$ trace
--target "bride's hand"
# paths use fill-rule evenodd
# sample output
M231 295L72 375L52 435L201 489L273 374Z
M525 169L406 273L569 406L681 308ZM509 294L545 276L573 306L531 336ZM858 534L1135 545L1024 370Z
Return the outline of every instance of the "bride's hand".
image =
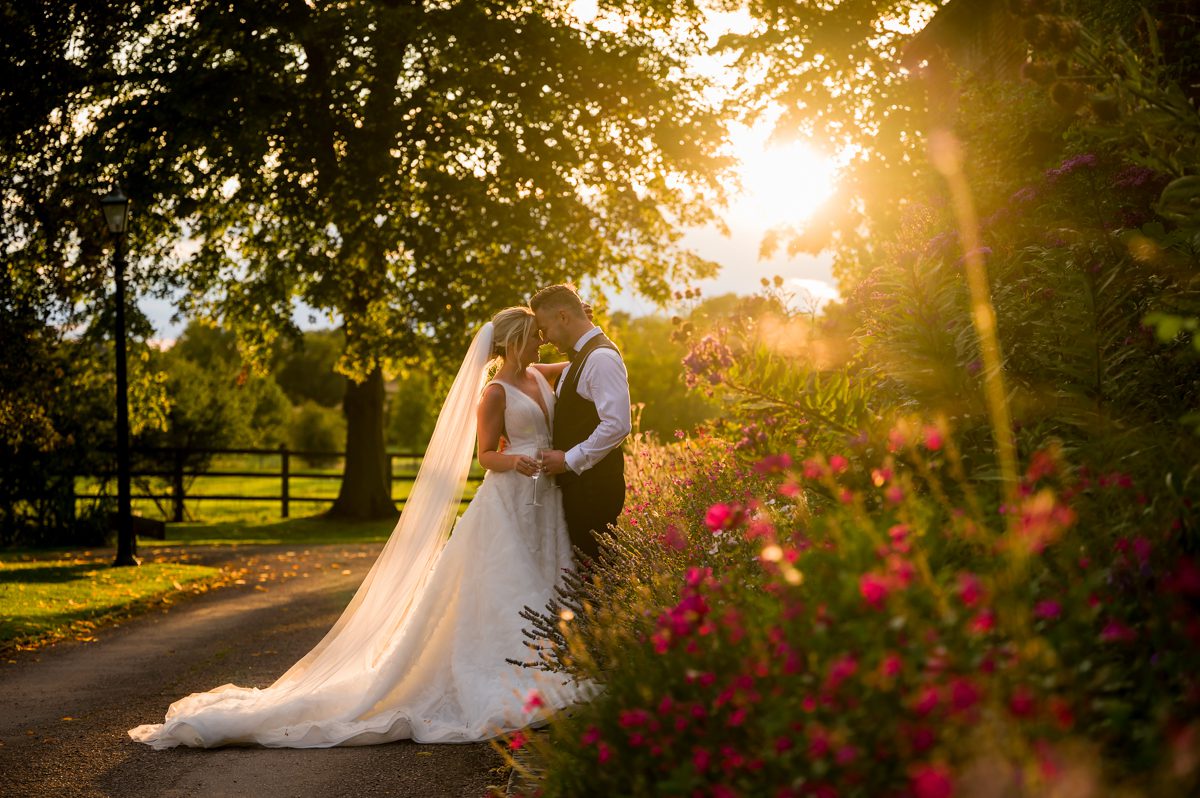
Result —
M522 455L514 455L514 461L513 470L514 470L526 476L531 476L539 472L539 467L536 461L529 457Z

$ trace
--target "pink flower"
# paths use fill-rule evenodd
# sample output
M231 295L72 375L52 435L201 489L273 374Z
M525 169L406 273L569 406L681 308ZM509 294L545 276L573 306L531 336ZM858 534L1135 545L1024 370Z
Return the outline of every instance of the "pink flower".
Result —
M718 503L709 507L705 519L705 524L712 532L716 532L733 527L740 522L741 511L739 507Z
M887 678L893 678L899 675L902 669L902 661L899 655L895 653L889 653L884 658L881 663L880 669L883 676Z
M963 678L958 678L952 681L950 690L952 707L956 711L965 711L970 709L979 701L981 694L979 690L970 680Z
M848 459L841 455L833 455L829 460L829 464L830 468L834 474L839 474L847 470L848 466Z
M535 688L528 693L524 706L524 712L528 714L545 705L543 699Z
M970 631L978 634L982 634L991 631L995 626L995 613L991 610L984 610L974 617L971 621L969 627Z
M940 702L939 693L935 687L929 686L922 691L914 705L913 710L920 716L926 716L933 712L938 706Z
M1010 710L1015 717L1026 718L1032 716L1035 710L1035 701L1033 693L1026 687L1022 685L1017 687L1011 695L1009 704Z
M711 755L709 751L703 748L696 748L693 752L692 762L697 771L702 773L708 769L711 759Z
M848 745L844 745L839 748L835 755L835 761L840 765L844 766L850 764L857 758L858 752L854 746Z
M643 726L649 719L649 714L643 709L628 709L619 711L619 725L623 728L637 728Z
M597 756L599 764L606 764L611 758L612 754L611 750L607 744L603 742L600 742L597 747Z
M878 610L882 609L890 591L888 580L873 572L867 572L860 577L859 586L860 593L871 607Z
M600 741L601 736L599 729L593 725L588 727L588 728L581 737L581 743L584 745L593 745Z
M912 788L915 798L952 798L954 792L953 785L949 772L944 766L929 764L918 766L912 773Z
M786 470L792 466L792 458L786 454L768 456L755 463L754 468L755 472L759 474L775 474Z
M893 484L885 491L884 496L887 501L892 504L900 504L904 499L905 494L902 488L898 485Z
M1137 634L1135 630L1118 620L1114 619L1108 622L1101 632L1100 639L1105 642L1121 642L1119 643L1131 642L1137 638Z
M930 749L937 740L932 730L927 727L921 726L910 729L909 736L915 752L920 753Z
M964 572L958 575L958 588L959 598L966 607L970 608L978 604L984 596L985 592L982 584L979 579L974 573Z
M888 571L894 586L908 587L916 573L915 568L911 562L897 555L893 554L887 557L887 563Z
M846 654L831 663L826 683L826 689L831 690L837 689L843 682L851 677L857 672L858 666L856 658L850 654Z
M687 539L674 524L668 526L661 537L661 543L664 547L678 551L684 551L688 545Z
M510 750L517 750L523 747L528 741L528 739L524 733L520 731L516 731L508 740L508 746Z
M1048 620L1058 618L1061 613L1061 605L1058 601L1052 600L1044 600L1036 604L1034 608L1034 614L1036 618Z
M815 759L820 759L827 755L831 748L829 738L827 734L823 729L818 728L810 733L810 738L808 752L809 756Z
M924 428L924 444L927 449L931 451L937 451L941 449L943 445L942 433L939 427L931 425Z

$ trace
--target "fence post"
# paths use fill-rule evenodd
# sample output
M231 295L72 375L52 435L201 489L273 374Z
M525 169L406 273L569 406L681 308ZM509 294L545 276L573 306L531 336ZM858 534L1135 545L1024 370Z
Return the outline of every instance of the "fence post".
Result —
M279 447L281 462L281 517L285 519L289 517L289 451L285 443L281 443Z
M173 452L174 456L173 481L172 487L173 499L173 522L184 522L184 514L185 510L184 503L185 498L183 469L184 467L185 453L183 449L176 447Z

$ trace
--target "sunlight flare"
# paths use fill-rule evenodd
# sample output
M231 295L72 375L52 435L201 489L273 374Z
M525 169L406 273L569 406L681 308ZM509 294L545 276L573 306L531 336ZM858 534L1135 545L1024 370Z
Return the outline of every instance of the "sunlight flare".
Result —
M761 226L802 225L834 192L836 165L833 159L823 155L804 142L797 141L774 145L769 144L759 135L749 134L743 137L734 136L736 154L741 159L740 176L743 190L735 201L734 210L736 214Z

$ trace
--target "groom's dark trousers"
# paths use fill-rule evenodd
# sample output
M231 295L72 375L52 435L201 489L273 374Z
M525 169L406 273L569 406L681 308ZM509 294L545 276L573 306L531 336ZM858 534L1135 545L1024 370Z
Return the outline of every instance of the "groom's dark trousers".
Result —
M581 474L569 470L557 476L557 484L561 489L564 512L571 543L589 557L595 558L599 550L595 533L607 530L608 524L615 524L624 506L625 496L624 459L621 447L617 447L592 467ZM611 341L601 334L588 340L575 356L565 376L556 404L552 434L554 447L565 452L589 438L601 421L595 404L578 394L578 382L587 358L597 349L606 348L617 351Z

